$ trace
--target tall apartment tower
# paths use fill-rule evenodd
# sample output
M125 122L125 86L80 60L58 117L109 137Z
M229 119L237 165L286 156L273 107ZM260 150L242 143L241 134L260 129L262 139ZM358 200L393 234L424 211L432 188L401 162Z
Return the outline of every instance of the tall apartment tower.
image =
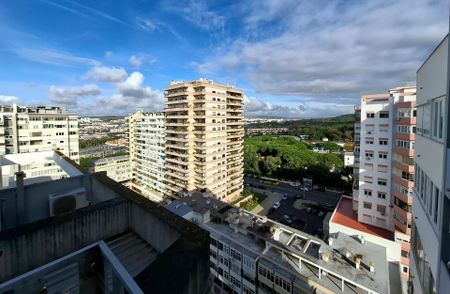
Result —
M415 186L413 196L414 200L412 211L414 216L411 243L411 273L410 294L414 289L414 293L448 293L450 288L450 158L449 95L449 39L447 35L417 72L417 127L415 147Z
M239 197L243 188L243 92L229 85L217 84L210 80L202 79L188 82L174 82L169 86L165 88L166 102L165 112L167 121L166 140L166 186L168 193L174 196L183 196L194 191L198 191L225 201L231 201Z
M355 127L355 151L360 156L355 158L355 181L353 199L353 207L357 212L358 222L383 229L393 233L385 234L401 245L401 250L399 258L403 278L407 280L409 271L409 254L412 216L412 190L414 186L414 148L416 117L415 103L416 87L400 87L392 89L388 93L363 96L361 100L361 106L356 109L357 117Z
M77 162L79 162L79 145L78 116L67 113L65 109L57 107L46 107L42 106L34 107L25 107L14 104L6 106L0 106L0 155L7 154L57 150Z
M163 112L144 112L138 111L128 117L129 125L129 146L131 169L131 176L130 187L144 196L154 201L158 202L162 200L165 192L164 176L165 168L165 116Z

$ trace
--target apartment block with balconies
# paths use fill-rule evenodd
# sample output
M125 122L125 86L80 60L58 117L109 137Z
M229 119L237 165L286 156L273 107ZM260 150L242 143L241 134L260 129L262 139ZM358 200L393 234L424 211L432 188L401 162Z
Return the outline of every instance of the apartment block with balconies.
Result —
M65 109L57 107L46 107L48 106L30 107L14 105L0 106L0 154L25 153L43 151L59 151L74 161L79 162L79 145L78 116L69 114Z
M165 190L165 181L164 177L165 173L165 114L162 112L143 112L139 111L129 116L129 131L130 153L131 175L131 180L129 184L130 188L151 200L159 202L164 198Z
M202 79L188 82L174 82L169 86L165 88L166 102L165 112L167 121L166 140L166 181L167 195L178 197L184 196L195 190L205 193L225 201L230 201L239 197L243 187L243 92L229 85L217 84L209 80Z

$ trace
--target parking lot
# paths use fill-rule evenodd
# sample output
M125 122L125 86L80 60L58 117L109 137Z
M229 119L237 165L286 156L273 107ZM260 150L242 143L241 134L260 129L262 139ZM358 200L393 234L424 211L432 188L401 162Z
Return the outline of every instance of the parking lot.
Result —
M327 212L333 210L336 206L340 198L341 194L332 192L318 191L303 191L298 187L294 187L287 184L281 183L274 185L263 183L258 179L245 177L245 184L251 188L258 188L259 191L266 191L267 194L278 193L286 196L286 200L280 200L280 207L276 209L269 209L266 216L274 220L285 224L310 234L322 237L323 220ZM283 217L286 215L291 219L292 223L290 223Z

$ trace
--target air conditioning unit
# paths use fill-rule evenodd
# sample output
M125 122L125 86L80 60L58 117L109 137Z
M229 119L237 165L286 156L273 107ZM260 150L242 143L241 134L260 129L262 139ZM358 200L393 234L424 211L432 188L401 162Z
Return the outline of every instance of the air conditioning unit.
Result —
M70 212L76 209L78 209L86 206L90 203L86 199L86 192L85 188L76 188L78 189L69 190L65 192L61 193L55 193L49 195L49 208L50 216L55 216Z

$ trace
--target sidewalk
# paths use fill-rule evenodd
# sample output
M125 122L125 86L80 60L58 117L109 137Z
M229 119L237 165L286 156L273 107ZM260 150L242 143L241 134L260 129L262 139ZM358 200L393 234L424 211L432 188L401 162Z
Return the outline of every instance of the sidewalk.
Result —
M282 194L280 193L267 191L262 189L252 188L255 192L263 193L263 194L267 195L267 198L256 206L251 212L260 215L266 215L271 207L272 207L274 203L280 201L282 198Z

